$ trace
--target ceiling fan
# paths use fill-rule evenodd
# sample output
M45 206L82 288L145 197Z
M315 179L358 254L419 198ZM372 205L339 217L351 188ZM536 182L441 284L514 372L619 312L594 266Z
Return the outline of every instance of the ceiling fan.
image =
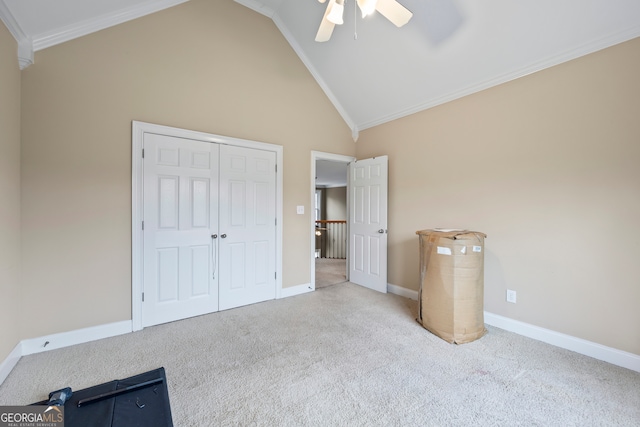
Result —
M413 15L411 12L395 0L355 0L362 13L363 18L377 11L398 27L401 27L409 21ZM327 7L314 41L321 42L328 41L331 37L334 27L343 23L344 5L345 0L329 0ZM317 0L321 3L325 3L327 0Z

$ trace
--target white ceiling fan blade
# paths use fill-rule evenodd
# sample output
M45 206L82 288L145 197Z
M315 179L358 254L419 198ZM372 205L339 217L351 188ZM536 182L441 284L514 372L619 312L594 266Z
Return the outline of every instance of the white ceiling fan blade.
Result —
M404 25L410 20L413 15L411 12L395 0L378 0L376 6L376 10L398 27L402 27Z
M328 14L330 13L331 9L334 4L336 0L329 0L329 2L326 9L317 33L315 39L316 42L324 42L328 41L331 37L335 24L331 22L327 19Z

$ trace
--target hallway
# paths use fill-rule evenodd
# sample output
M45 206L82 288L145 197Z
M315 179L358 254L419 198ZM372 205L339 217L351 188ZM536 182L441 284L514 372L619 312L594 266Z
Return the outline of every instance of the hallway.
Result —
M316 289L333 285L346 282L346 259L324 258L315 258L315 269Z

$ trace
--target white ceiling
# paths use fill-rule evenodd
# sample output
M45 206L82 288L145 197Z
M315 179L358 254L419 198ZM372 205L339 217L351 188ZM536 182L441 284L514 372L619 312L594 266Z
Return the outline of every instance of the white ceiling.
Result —
M345 187L347 184L347 175L348 163L325 160L316 160L316 181L315 183L316 187L325 187L329 188L334 187Z
M362 130L487 88L636 37L640 36L640 0L398 0L415 15L408 24L399 29L377 13L363 20L357 15L357 40L354 40L354 0L346 0L345 23L336 27L329 43L315 43L314 38L326 5L314 0L234 0L271 18L318 82L356 136ZM32 52L186 1L179 0L0 0L0 16L19 43L19 56L23 67L32 62Z

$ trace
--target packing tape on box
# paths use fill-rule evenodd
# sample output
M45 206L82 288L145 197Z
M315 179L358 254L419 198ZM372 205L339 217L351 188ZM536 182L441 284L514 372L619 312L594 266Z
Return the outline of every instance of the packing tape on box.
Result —
M452 255L452 253L451 248L438 246L437 249L437 253L443 255Z

